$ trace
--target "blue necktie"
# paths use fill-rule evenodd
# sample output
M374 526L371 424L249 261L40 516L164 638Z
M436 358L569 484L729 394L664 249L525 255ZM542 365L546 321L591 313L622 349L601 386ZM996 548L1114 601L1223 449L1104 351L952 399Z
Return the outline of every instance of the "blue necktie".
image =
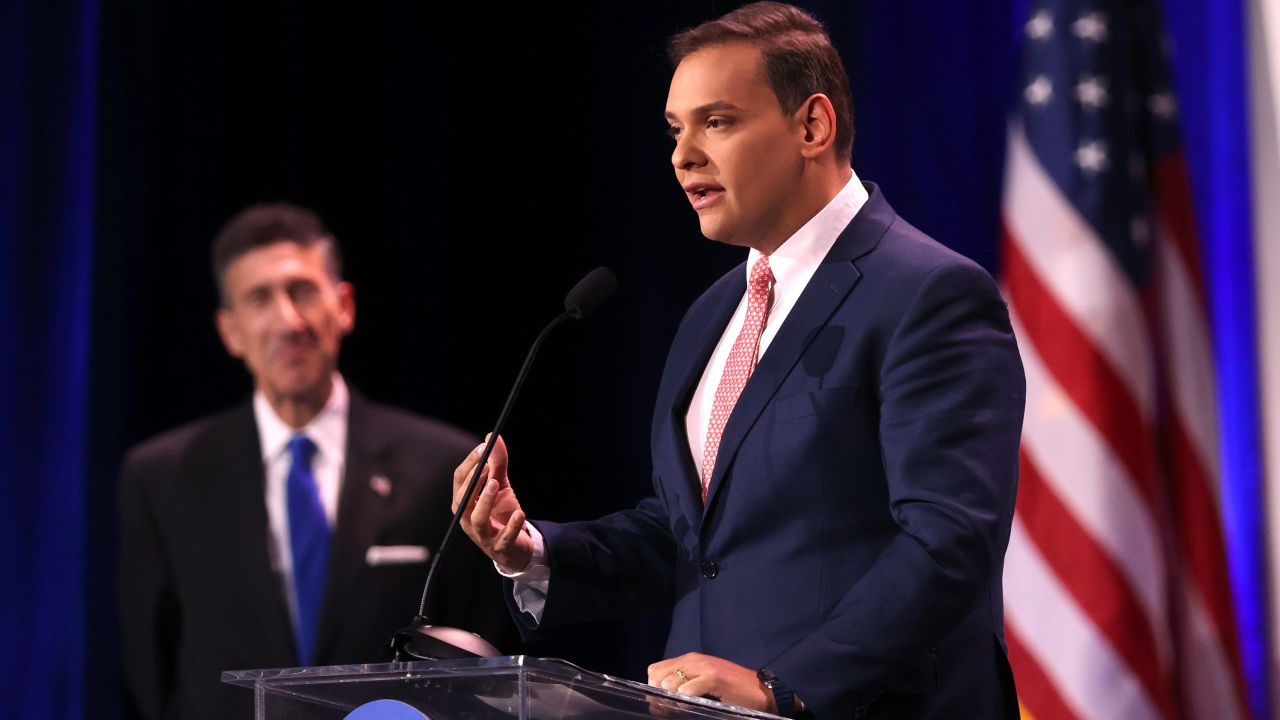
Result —
M292 460L287 479L287 503L289 532L293 563L292 567L297 611L295 632L300 665L308 665L313 661L314 641L324 596L330 541L330 532L316 481L311 468L311 460L316 449L315 444L303 434L293 436L288 445Z

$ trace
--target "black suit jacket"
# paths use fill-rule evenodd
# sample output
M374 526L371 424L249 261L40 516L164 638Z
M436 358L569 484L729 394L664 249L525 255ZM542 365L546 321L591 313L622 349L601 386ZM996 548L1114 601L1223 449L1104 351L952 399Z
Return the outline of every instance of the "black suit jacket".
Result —
M145 718L251 718L253 710L252 692L220 683L222 670L299 666L282 577L272 568L260 444L250 401L231 410L194 422L141 444L127 455L121 475L119 592L125 672L137 708ZM434 550L450 518L452 468L477 442L460 430L370 402L355 391L351 393L346 466L331 550L329 579L316 642L317 665L386 661L383 650L392 632L415 616L427 564L368 566L365 555L371 545L418 545ZM499 598L500 577L471 543L452 543L430 611L434 622L475 631L501 647L510 641L509 620Z

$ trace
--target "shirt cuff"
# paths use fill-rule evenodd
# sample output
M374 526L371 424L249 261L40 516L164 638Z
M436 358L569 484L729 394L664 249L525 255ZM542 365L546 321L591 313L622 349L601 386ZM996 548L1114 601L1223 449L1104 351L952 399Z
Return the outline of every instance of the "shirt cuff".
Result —
M501 575L514 580L513 598L519 610L532 616L535 623L540 623L545 607L550 578L550 569L545 560L545 543L542 535L532 523L526 523L522 531L528 533L533 545L533 551L528 565L523 570L516 572L508 572L495 562L494 566Z

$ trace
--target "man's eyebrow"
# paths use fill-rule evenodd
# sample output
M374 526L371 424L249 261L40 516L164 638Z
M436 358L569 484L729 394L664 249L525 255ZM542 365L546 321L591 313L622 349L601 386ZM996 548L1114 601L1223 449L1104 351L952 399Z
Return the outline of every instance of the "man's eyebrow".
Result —
M694 108L692 112L693 116L700 116L722 111L731 110L739 110L738 106L726 101L715 101ZM673 120L677 119L676 114L670 111L666 111L663 116L669 120Z

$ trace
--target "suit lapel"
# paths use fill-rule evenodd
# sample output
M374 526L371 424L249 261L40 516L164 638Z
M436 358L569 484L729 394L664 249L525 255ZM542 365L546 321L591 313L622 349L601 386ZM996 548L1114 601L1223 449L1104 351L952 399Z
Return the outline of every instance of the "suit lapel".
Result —
M678 490L681 508L687 516L692 528L699 527L702 515L701 496L701 480L690 452L685 417L694 391L728 323L741 300L746 288L745 264L741 264L718 281L708 296L708 307L695 319L690 329L677 342L682 344L671 351L673 382L667 396L668 419L664 424L666 436L663 440L673 449L679 481L669 484Z
M207 530L207 537L219 538L217 551L229 559L229 565L236 568L238 591L252 598L245 606L259 608L263 616L260 627L269 631L270 637L256 637L252 640L265 648L274 648L273 655L290 658L296 653L292 627L281 578L272 566L270 549L272 542L265 500L265 472L261 457L261 447L251 403L245 403L220 420L193 451L191 457L191 472L201 490L197 501L202 508L200 515L216 524Z
M862 275L852 261L873 249L896 216L874 184L868 183L869 198L840 236L814 274L752 373L725 426L709 491L705 511L712 509L727 472L745 437L774 396L783 381L795 366L809 345L854 288Z
M353 389L350 400L346 465L340 495L337 521L331 545L329 567L325 598L316 643L316 657L322 660L335 650L345 624L344 620L353 610L352 603L366 566L366 555L386 520L394 493L393 486L379 494L370 483L378 472L382 445L378 442L376 429L369 427L367 401Z

